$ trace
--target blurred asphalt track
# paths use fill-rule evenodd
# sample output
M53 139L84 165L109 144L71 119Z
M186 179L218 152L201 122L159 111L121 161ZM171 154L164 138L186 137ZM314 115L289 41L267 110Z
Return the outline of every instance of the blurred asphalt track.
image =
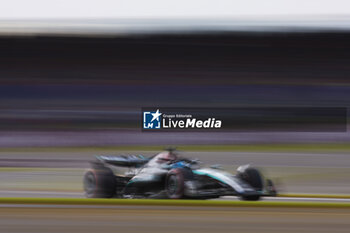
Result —
M348 232L350 225L349 221L350 213L348 209L335 209L329 208L325 209L313 208L257 208L251 207L243 208L237 207L231 208L185 207L127 206L112 207L104 206L50 206L34 205L30 206L0 206L0 232L47 232L101 232L180 232L300 232Z
M203 165L223 164L224 168L230 171L234 172L239 165L248 164L261 168L266 175L273 178L282 192L293 193L350 194L349 171L350 163L349 154L345 152L325 153L327 152L253 152L183 152L182 155L191 158L198 158L204 163ZM38 195L42 197L73 197L81 196L82 190L82 178L84 173L84 169L89 167L88 161L92 160L96 154L141 154L150 156L158 152L127 151L129 152L118 151L116 152L110 151L104 151L88 151L84 152L80 151L50 152L8 152L4 151L0 152L0 164L1 168L0 185L1 191L0 196L33 196Z
M350 167L350 155L346 152L331 153L313 152L308 153L284 152L182 152L180 147L179 157L180 156L201 160L205 164L209 165L218 164L235 167L244 164L249 164L261 167L283 167L318 168L346 168ZM106 152L101 149L101 152L92 151L80 152L24 152L0 152L0 167L15 167L70 168L86 168L89 164L88 162L94 159L94 155L103 154L114 155L137 154L141 154L147 156L151 156L159 152L156 151L135 151L127 152L119 151L115 152L111 151Z

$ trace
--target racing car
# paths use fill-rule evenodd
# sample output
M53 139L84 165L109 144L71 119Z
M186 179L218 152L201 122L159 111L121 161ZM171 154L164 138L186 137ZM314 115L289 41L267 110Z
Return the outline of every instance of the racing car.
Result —
M161 199L165 198L170 199L205 199L218 198L224 196L237 196L244 200L249 200L254 201L258 200L263 196L275 196L277 193L273 182L269 179L265 179L261 172L256 168L247 165L239 166L235 175L225 171L220 166L201 167L199 160L190 159L179 157L177 151L170 149L150 157L146 157L142 155L98 155L95 160L90 162L91 168L86 171L83 180L85 196L89 198L154 198Z

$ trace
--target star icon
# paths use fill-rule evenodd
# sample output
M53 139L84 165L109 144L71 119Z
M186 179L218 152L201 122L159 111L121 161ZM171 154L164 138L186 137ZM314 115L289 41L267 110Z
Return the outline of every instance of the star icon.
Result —
M161 114L163 113L159 113L159 109L158 108L156 112L151 114L153 117L151 121L152 122L157 119L158 122L159 120L159 116L163 115Z

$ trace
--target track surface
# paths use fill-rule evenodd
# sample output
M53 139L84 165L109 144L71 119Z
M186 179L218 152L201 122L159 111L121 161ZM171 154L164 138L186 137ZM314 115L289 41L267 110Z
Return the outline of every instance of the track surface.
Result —
M330 153L315 153L276 152L272 153L262 152L184 152L183 156L190 158L199 158L205 165L220 164L224 164L226 170L234 172L239 165L248 164L262 168L270 178L276 178L276 183L281 191L288 193L322 193L327 194L331 193L350 194L350 180L346 178L350 176L350 154L344 152ZM0 152L0 166L2 168L0 179L0 190L66 191L82 191L82 177L84 173L84 169L90 166L88 161L93 159L95 154L143 154L149 157L157 152L130 151L91 151L87 151L39 152ZM30 191L26 194L22 194L19 196L31 196ZM6 168L19 168L12 170ZM66 198L67 194L61 194ZM56 168L50 170L45 168ZM0 197L3 196L0 192Z
M247 208L185 207L123 206L110 207L102 206L44 206L38 205L22 206L0 206L0 232L94 232L199 232L319 232L348 232L350 225L350 210L340 209L323 209L303 208L299 209L289 208L261 208L251 207Z
M281 152L184 152L179 155L190 158L198 158L203 162L209 164L231 164L234 166L249 163L259 166L263 166L314 167L329 167L346 168L350 167L350 153L303 153ZM110 152L112 151L104 152L105 151L97 152L92 152L0 152L0 167L68 167L85 168L89 166L88 161L94 159L95 154L108 154L112 155L129 154L142 154L148 156L153 155L158 152L143 152L139 151L129 152Z

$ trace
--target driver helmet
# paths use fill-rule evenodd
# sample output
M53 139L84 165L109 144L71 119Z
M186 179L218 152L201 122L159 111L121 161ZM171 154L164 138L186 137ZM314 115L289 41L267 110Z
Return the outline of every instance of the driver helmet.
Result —
M160 153L157 157L157 163L166 163L171 161L175 161L177 158L176 154L175 154L171 152L164 152Z

